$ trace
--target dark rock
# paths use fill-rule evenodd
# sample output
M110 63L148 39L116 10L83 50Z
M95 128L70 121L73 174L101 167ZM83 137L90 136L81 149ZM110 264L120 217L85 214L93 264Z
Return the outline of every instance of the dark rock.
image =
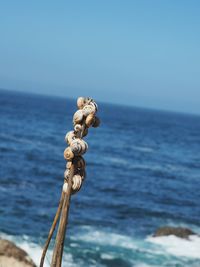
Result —
M153 236L155 237L164 236L174 235L178 237L186 239L191 235L196 235L196 233L195 233L191 230L187 228L179 227L175 227L163 226L165 227L158 228L154 234Z
M31 267L36 267L36 266L29 256L25 251L18 247L12 242L8 241L9 240L0 239L0 261L2 265L2 266L6 266L6 267L12 263L13 264L16 266L21 266L26 267L24 266Z

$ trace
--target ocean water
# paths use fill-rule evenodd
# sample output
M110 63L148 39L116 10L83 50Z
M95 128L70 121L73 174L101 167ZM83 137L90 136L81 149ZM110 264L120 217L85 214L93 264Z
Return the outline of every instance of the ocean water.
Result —
M165 225L190 227L195 232L200 233L200 116L186 115L104 104L99 103L99 113L102 123L100 128L90 130L86 140L90 146L85 158L87 165L87 177L80 192L72 197L64 256L64 266L74 267L78 266L139 267L156 267L160 266L171 267L200 267L200 237L192 235L191 240L183 240L173 236L152 238L152 234L159 227ZM58 204L63 181L65 162L63 158L63 152L66 146L64 139L66 132L72 129L72 116L76 109L76 101L69 99L0 91L0 236L13 241L28 252L35 262L39 263L43 245L45 241ZM45 263L45 267L49 266L53 247L52 243Z

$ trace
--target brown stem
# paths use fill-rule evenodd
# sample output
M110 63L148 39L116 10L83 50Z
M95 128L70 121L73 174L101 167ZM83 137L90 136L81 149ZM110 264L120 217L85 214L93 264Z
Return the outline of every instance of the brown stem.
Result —
M68 217L70 204L70 200L72 187L72 179L74 175L74 169L75 171L74 163L72 163L72 165L70 169L70 173L68 181L68 185L67 192L63 192L64 197L63 202L62 209L61 213L60 220L56 237L56 239L53 253L52 260L50 267L61 267L63 251L65 238L66 228L66 226L68 222Z

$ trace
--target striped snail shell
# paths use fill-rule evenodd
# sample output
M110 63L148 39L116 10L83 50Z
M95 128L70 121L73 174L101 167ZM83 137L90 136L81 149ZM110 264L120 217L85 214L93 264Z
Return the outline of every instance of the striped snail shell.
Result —
M90 103L90 105L94 106L96 113L98 110L98 106L94 100L93 99Z
M88 127L92 126L95 121L95 115L92 113L90 113L86 118L85 123L87 126Z
M84 158L82 156L78 156L77 158L76 156L76 167L82 169L84 169L86 164Z
M73 176L72 181L72 190L74 191L76 191L72 193L74 193L78 191L80 190L82 183L82 177L79 175L77 174Z
M67 147L64 151L64 157L66 160L70 160L74 157L74 153L72 151L71 147Z
M95 127L99 127L100 123L100 119L96 116L95 117L94 122L92 126L92 127L97 128Z
M71 144L70 143L70 147L73 154L74 153L75 156L78 156L83 154L87 151L88 147L87 143L83 140L78 138L74 140L73 140Z
M76 136L75 135L74 131L70 131L66 134L65 139L65 140L70 146L70 144L73 140L73 138L74 140Z
M74 125L81 123L83 119L83 111L81 110L77 110L74 115L73 117L73 121Z
M86 105L85 105L82 110L83 111L83 115L87 117L89 114L97 112L96 111L95 106L90 104Z

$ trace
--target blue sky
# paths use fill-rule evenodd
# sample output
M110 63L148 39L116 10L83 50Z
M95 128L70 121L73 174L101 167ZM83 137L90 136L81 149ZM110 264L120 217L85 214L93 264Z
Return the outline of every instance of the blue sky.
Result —
M11 1L7 0L0 3L0 88L73 97L81 95L88 95L101 101L153 108L196 113L200 113L200 2L196 0L187 1L181 0L161 0L113 1L109 0L93 1Z

